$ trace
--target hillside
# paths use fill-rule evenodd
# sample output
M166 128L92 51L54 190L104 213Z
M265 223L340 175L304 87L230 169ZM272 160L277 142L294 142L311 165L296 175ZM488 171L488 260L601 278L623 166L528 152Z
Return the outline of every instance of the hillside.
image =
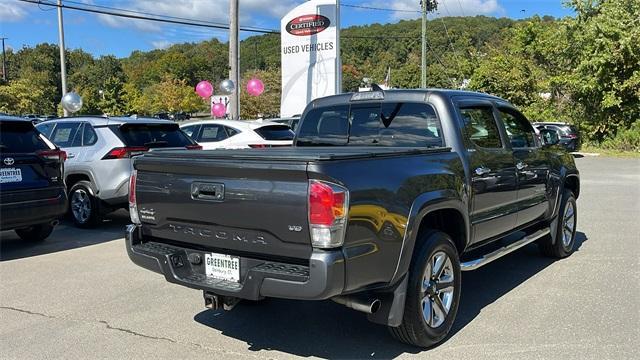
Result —
M590 139L600 142L611 138L622 129L627 129L640 119L640 42L640 26L632 25L640 16L640 3L636 0L604 0L586 3L572 0L577 18L535 17L518 21L480 16L439 18L428 22L427 84L436 87L458 87L462 85L504 97L523 109L532 120L561 120L578 124ZM205 42L177 44L165 50L135 51L126 58L118 59L112 56L94 57L80 49L68 50L68 86L82 95L85 104L82 112L91 114L152 113L159 111L206 111L208 105L194 94L193 85L204 79L217 83L228 75L228 44L213 39ZM345 28L341 33L344 91L356 90L364 77L381 83L390 67L391 71L391 86L399 88L419 87L420 71L420 20ZM59 62L56 44L41 44L35 47L7 53L10 82L0 86L0 111L15 113L56 113L60 90ZM244 83L255 75L265 82L266 92L258 98L250 98L243 93L240 116L251 119L259 114L278 115L280 96L280 63L279 34L248 37L241 44L241 72Z

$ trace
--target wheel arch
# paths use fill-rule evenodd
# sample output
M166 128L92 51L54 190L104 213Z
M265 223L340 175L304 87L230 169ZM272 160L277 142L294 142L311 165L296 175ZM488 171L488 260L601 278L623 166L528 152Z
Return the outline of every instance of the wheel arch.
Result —
M65 183L69 192L73 186L80 181L86 181L91 182L92 186L90 190L95 193L97 191L93 188L95 187L95 182L93 178L92 174L85 172L76 172L65 175ZM91 194L94 195L96 194Z
M574 194L576 199L579 197L580 189L580 182L578 174L573 173L571 174L567 174L564 179L563 184L563 190L567 189L571 190Z
M459 198L459 194L453 190L441 190L422 194L413 203L396 270L390 282L395 283L408 271L414 251L418 245L418 240L423 231L434 229L442 231L451 236L460 255L464 250L469 242L470 230L468 211L467 205Z

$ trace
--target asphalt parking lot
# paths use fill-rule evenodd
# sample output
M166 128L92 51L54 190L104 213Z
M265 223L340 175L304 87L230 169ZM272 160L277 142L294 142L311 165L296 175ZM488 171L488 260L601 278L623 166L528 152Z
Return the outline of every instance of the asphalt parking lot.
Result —
M213 311L204 308L201 292L166 283L163 277L134 266L126 256L122 235L129 216L124 212L115 214L98 230L79 230L64 222L47 241L39 244L22 242L13 232L1 232L0 255L0 358L289 358L297 356L327 358L518 358L569 359L634 358L640 352L640 160L585 157L576 159L582 178L582 189L578 204L578 251L568 259L555 261L542 257L533 244L476 271L464 274L462 299L457 321L451 336L445 343L431 350L424 351L394 342L383 326L368 323L364 315L330 302L297 302L272 299L258 304L241 304L231 312Z

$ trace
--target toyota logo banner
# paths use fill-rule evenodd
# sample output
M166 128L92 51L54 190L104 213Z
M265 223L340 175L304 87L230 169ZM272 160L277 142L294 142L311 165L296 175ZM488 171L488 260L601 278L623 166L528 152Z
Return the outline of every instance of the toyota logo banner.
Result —
M288 117L302 113L307 104L315 98L341 93L341 64L339 56L339 8L336 0L311 0L296 7L281 19L281 64L282 82L281 117Z

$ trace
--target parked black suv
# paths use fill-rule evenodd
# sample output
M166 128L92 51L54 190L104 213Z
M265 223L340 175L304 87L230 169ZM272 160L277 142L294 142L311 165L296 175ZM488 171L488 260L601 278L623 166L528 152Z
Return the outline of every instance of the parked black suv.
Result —
M545 129L555 131L557 134L559 142L559 145L563 147L568 151L572 152L580 150L581 138L578 130L576 126L560 122L539 122L532 124L539 130Z
M63 170L66 153L58 148L37 131L30 120L21 118L0 116L0 230L14 230L22 239L39 241L49 236L61 216L65 213L67 205L67 198L63 176Z

